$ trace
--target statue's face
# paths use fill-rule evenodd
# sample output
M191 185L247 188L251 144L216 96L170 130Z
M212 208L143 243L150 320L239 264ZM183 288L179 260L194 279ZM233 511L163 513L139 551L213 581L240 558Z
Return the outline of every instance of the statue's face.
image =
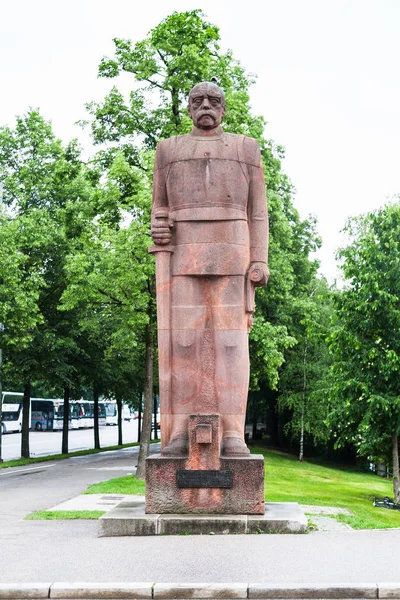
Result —
M219 126L225 114L225 108L222 95L216 86L197 86L190 92L188 111L190 117L196 127L206 130L210 130Z

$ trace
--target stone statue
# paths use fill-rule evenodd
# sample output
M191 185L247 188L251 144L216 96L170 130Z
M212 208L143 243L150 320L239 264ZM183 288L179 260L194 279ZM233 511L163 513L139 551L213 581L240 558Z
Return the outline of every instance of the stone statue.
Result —
M189 94L188 111L194 125L190 134L172 137L158 143L155 160L152 215L152 237L155 245L150 251L156 254L161 410L162 456L186 456L188 449L188 423L190 414L220 414L221 456L234 457L247 456L249 451L244 441L244 430L249 378L248 334L254 309L254 287L266 285L269 273L267 266L268 218L263 171L259 147L255 140L246 136L224 133L220 125L226 110L224 92L214 83L203 82L195 86Z

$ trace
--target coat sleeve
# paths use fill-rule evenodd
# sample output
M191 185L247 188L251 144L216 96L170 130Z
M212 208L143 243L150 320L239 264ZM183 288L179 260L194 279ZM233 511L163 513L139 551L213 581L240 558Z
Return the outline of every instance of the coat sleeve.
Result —
M264 175L260 150L255 139L247 138L246 143L247 147L249 182L248 215L250 239L250 262L259 262L268 263L268 214Z
M168 201L166 187L166 177L165 173L166 169L164 158L165 154L165 142L161 141L157 146L156 150L154 167L153 182L152 211L152 220L157 215L163 214L168 215Z

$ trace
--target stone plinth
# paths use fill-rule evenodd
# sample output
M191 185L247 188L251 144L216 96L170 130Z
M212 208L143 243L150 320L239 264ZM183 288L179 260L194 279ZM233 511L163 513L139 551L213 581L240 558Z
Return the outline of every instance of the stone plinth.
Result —
M189 428L188 432L189 444L188 456L179 457L160 455L151 456L146 459L146 514L190 514L195 513L264 515L264 459L262 455L249 455L234 457L225 457L220 455L221 440L220 423L220 416L215 414L197 414L189 416Z
M201 513L264 515L264 459L262 455L251 455L247 457L229 458L220 457L220 471L232 473L232 487L201 487L186 488L177 486L178 472L190 470L190 462L188 458L176 458L154 455L146 459L146 513L153 514L178 514ZM219 478L218 472L214 477ZM212 476L215 471L210 471Z
M307 519L303 511L297 503L266 503L264 515L228 514L145 514L145 507L144 498L132 496L132 500L127 499L123 501L100 518L99 523L99 535L103 537L126 536L181 535L183 534L200 535L258 534L263 533L304 533L307 529Z

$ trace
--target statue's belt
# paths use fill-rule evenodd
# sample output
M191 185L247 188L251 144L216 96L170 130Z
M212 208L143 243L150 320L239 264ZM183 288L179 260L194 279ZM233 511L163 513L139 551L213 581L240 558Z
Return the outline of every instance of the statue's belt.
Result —
M246 208L227 205L219 205L210 203L210 204L201 206L195 205L188 205L181 207L172 207L170 210L170 218L174 221L195 221L232 220L242 220L247 221L247 215Z

